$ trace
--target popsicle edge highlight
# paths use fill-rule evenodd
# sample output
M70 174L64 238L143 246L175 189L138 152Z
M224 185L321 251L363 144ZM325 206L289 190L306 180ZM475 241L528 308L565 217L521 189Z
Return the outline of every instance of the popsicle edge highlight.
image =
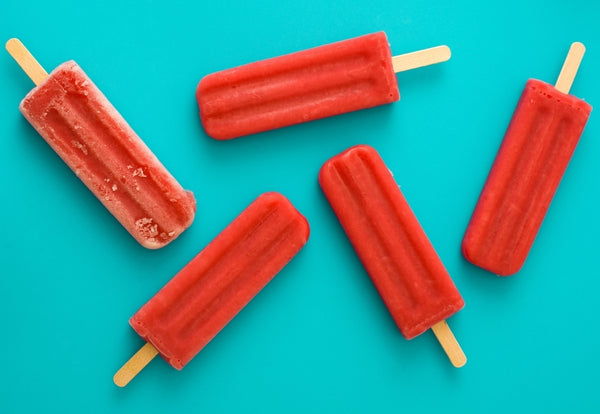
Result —
M48 74L45 70L18 38L11 38L6 42L5 47L8 52L33 82L36 86L43 82L48 76Z
M392 66L395 73L406 71L422 67L444 62L449 60L451 56L451 51L449 47L444 45L434 47L395 56L392 57Z
M147 343L135 353L116 373L113 378L115 384L120 387L124 387L147 365L151 362L158 353L158 351L151 343Z
M554 88L568 95L586 49L584 45L580 42L572 43L557 80Z

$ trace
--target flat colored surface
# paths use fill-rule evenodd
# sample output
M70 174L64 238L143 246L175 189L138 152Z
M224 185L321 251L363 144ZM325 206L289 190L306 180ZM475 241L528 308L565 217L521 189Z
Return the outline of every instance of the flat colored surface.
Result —
M20 115L17 104L33 85L7 53L0 53L0 207L3 219L0 243L0 313L2 317L0 408L1 413L66 412L127 413L202 412L236 413L327 412L599 412L597 395L600 345L598 302L598 205L600 201L600 128L596 111L600 110L600 38L597 25L600 3L587 1L471 2L313 1L206 2L158 1L124 2L18 1L4 3L0 17L0 41L19 36L48 70L69 59L76 60L176 178L198 198L198 212L193 226L166 248L153 252L140 247L60 160ZM197 83L206 73L379 30L387 32L394 55L446 43L454 54L447 63L398 75L401 101L385 106L226 142L213 141L202 132L194 95ZM127 319L260 193L277 190L287 196L311 223L311 238L295 259L180 373L158 358L123 390L111 383L114 372L144 343L128 325ZM409 342L401 336L360 263L317 184L317 173L324 160L359 142L374 146L382 155L465 300L467 306L448 321L469 359L463 369L453 369L430 331ZM554 82L572 41L582 41L588 49L571 92L596 106L522 271L513 277L499 278L468 264L460 254L460 241L527 77Z

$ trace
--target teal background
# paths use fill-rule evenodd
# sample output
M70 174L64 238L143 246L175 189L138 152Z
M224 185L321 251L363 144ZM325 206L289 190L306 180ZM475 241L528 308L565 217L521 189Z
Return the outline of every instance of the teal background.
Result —
M554 83L571 42L582 41L588 49L571 92L600 109L600 35L597 29L600 3L585 0L481 1L311 1L197 2L175 1L8 1L0 14L0 40L18 36L48 70L69 59L77 61L184 187L194 191L199 205L195 222L180 238L159 252L139 247L19 114L18 103L33 85L7 53L0 53L0 169L2 228L0 243L0 312L2 324L0 347L0 413L58 412L139 413L177 412L350 413L383 412L598 412L599 331L598 212L600 181L600 135L597 108L592 115L523 270L511 278L499 278L467 263L460 254L460 241L523 86L530 76ZM204 134L196 111L195 88L203 74L380 30L386 31L394 55L446 43L453 51L450 62L397 75L402 99L393 104L225 142L214 141ZM127 319L260 193L280 190L311 222L311 239L294 260L180 373L158 357L124 390L111 383L114 372L144 343L129 326ZM400 335L317 185L317 173L324 160L359 142L373 145L385 160L463 296L467 306L448 321L469 359L464 369L453 369L431 331L409 342Z

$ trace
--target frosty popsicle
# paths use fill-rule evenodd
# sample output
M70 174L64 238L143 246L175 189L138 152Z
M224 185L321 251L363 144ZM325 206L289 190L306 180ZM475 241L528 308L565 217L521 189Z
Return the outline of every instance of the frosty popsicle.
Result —
M305 244L309 235L309 227L307 221L284 196L278 193L265 193L259 197L248 207L129 320L131 325L147 344L122 367L113 379L118 386L124 386L158 353L175 368L180 370L266 285L295 255Z
M463 300L388 169L376 151L369 146L361 145L351 148L327 161L320 170L319 182L332 208L401 332L407 339L411 339L431 328L454 366L459 367L466 363L466 358L445 320L465 306Z
M24 116L63 160L113 215L142 246L152 249L163 247L181 234L193 221L196 208L195 198L191 192L184 190L136 134L91 80L73 60L59 65L49 76L18 39L10 39L5 46L37 86L21 101L20 109Z
M205 76L199 83L196 92L202 123L207 134L216 139L225 140L384 104L399 100L399 92L395 73L449 60L451 51L446 45L393 57L385 33L379 32L245 65Z
M591 111L590 105L568 93L585 50L581 43L573 43L555 87L538 80L531 79L527 82L472 216L462 243L462 250L465 258L474 264L499 275L506 276L516 273L524 263L554 195L578 142Z

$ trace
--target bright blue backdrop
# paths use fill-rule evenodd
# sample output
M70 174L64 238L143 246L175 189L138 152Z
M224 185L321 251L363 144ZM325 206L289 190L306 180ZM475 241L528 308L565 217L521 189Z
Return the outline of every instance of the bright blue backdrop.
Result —
M0 346L0 413L42 412L155 413L162 412L350 412L598 412L599 331L598 208L600 201L600 124L594 111L523 270L512 278L498 278L467 263L459 253L462 235L526 79L531 76L554 83L571 41L582 41L588 49L571 92L600 108L600 36L598 30L599 3L586 0L422 1L223 1L214 3L181 1L5 1L0 18L0 41L19 36L47 69L75 58L182 185L197 194L198 210L195 222L179 239L160 251L148 251L138 245L84 187L20 115L17 104L33 85L7 53L0 53L0 206L3 226L0 241L0 312L2 323ZM454 53L447 63L398 75L402 101L386 106L225 142L214 141L204 134L197 113L194 90L203 74L379 30L387 32L394 55L446 43ZM262 191L282 191L311 222L311 239L297 257L180 373L157 357L125 390L112 384L112 375L143 343L128 325L128 318ZM462 370L452 368L431 332L407 342L398 332L317 185L317 171L326 159L359 142L378 148L465 299L466 307L448 321L470 359Z

